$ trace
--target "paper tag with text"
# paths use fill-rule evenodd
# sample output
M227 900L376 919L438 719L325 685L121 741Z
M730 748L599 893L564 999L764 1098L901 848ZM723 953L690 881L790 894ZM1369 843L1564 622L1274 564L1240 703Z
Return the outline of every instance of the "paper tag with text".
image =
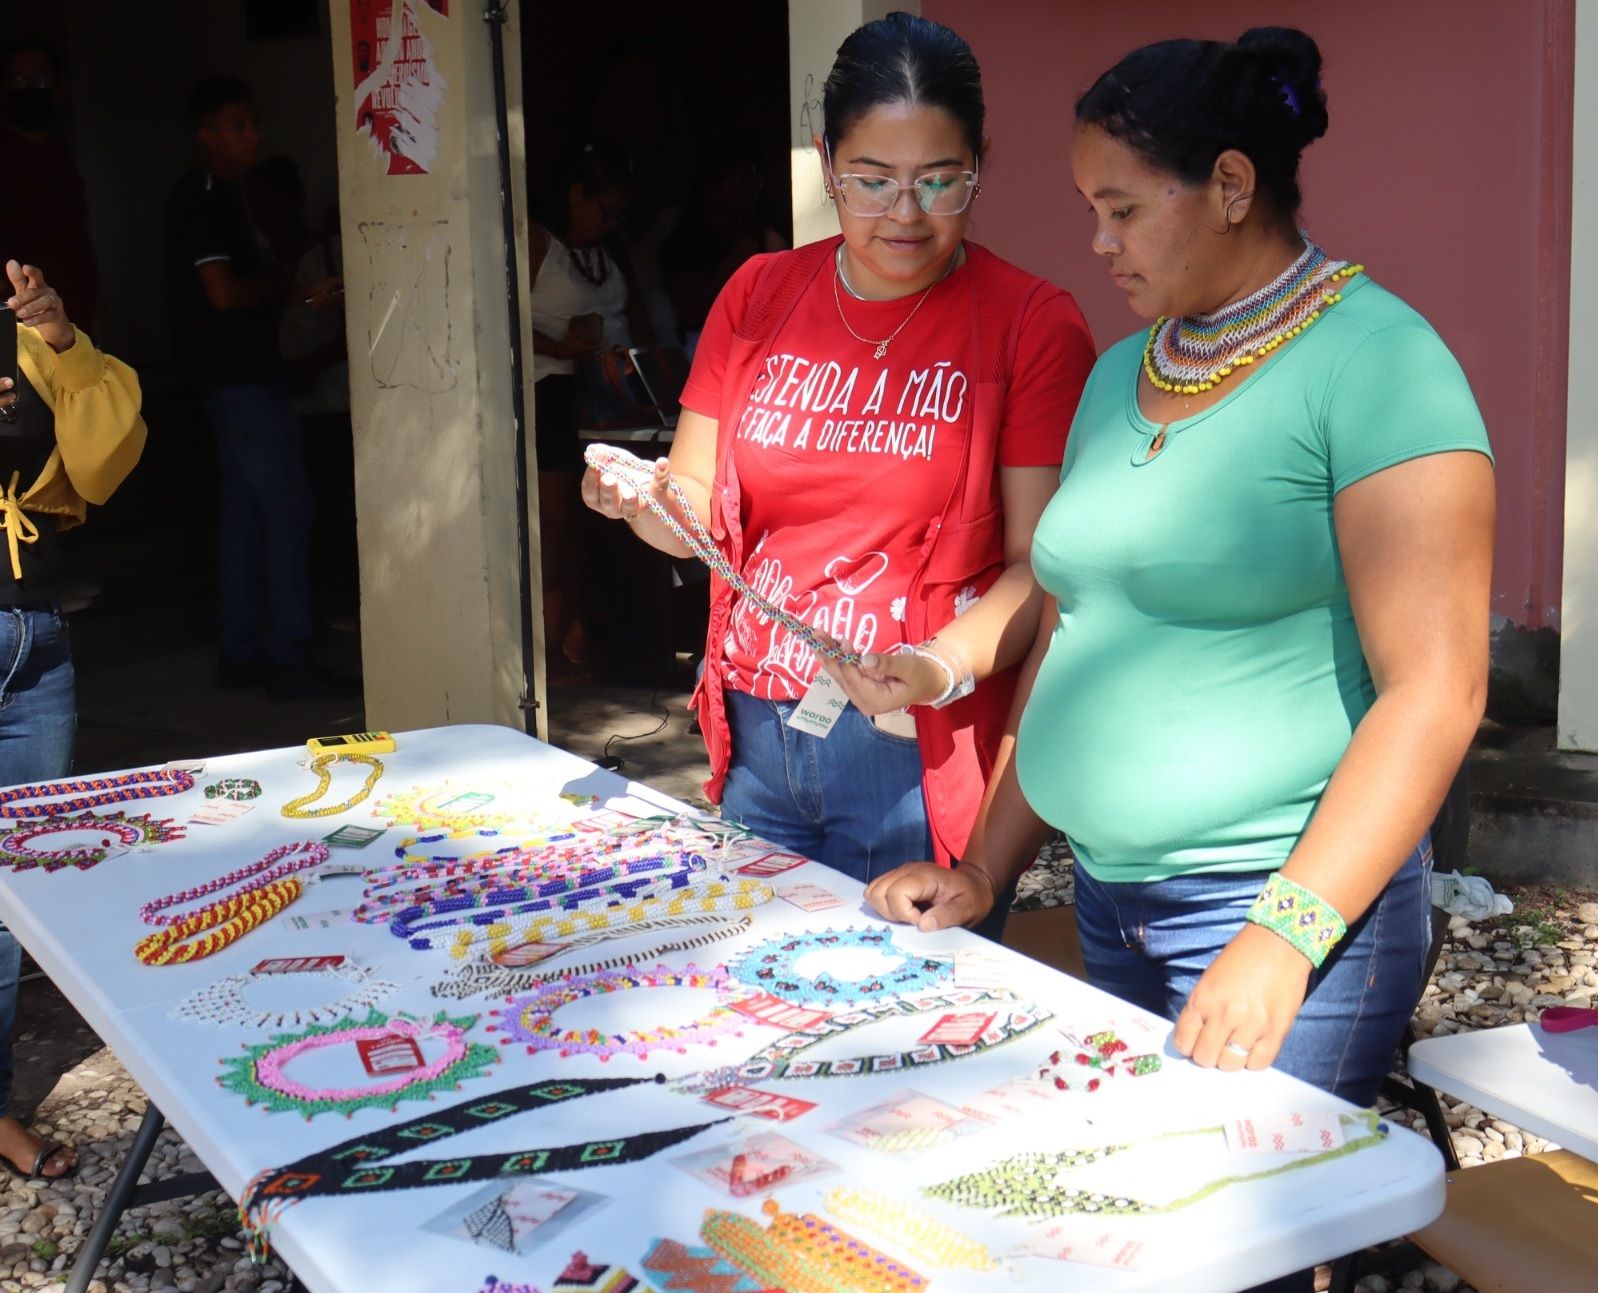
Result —
M754 878L768 878L803 865L809 860L801 856L777 852L767 852L755 861L737 867L737 872L742 875Z
M1008 988L1010 977L1009 968L1005 959L983 949L961 949L955 953L954 980L957 987L990 990Z
M334 847L349 848L364 848L385 833L383 829L364 827L351 824L345 824L323 838L323 842Z
M816 912L847 905L844 900L821 886L809 883L802 883L774 890L778 897L806 912Z
M815 1102L777 1094L742 1085L734 1085L713 1090L701 1098L707 1103L738 1112L780 1122L789 1121L815 1108Z
M994 1012L946 1013L918 1039L924 1044L972 1045L978 1040L993 1022L996 1016Z
M361 1039L356 1043L359 1056L368 1074L374 1077L410 1071L422 1067L424 1061L419 1047L413 1038L391 1035L384 1037Z
M499 966L520 968L536 965L566 950L570 943L529 941L489 953L484 959Z
M731 1003L732 1009L760 1022L791 1031L814 1026L830 1017L827 1011L796 1006L769 994L762 994Z
M799 702L787 725L821 739L825 739L850 702L840 685L824 670L818 669L813 682Z
M292 912L286 914L283 918L283 927L297 933L316 932L324 932L336 929L343 930L348 922L349 912L345 909L308 914Z
M1341 1147L1345 1140L1342 1125L1337 1113L1291 1113L1232 1119L1225 1124L1228 1147L1235 1152L1266 1153L1296 1153L1327 1152Z
M1022 1250L1026 1255L1073 1262L1105 1268L1131 1270L1137 1269L1144 1243L1100 1229L1090 1223L1078 1221L1061 1221L1042 1228L1031 1235Z
M218 799L206 803L195 811L188 820L188 824L217 826L229 824L251 811L257 806L253 803Z
M333 969L343 965L347 959L343 954L329 955L273 958L261 961L251 968L251 973L256 975L300 973Z

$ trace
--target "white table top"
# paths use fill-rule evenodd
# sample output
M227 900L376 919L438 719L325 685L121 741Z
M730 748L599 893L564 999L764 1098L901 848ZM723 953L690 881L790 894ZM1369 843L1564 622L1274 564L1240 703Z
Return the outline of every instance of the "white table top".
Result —
M1588 1027L1565 1033L1551 1033L1534 1024L1519 1024L1429 1038L1410 1047L1408 1062L1410 1072L1422 1081L1587 1158L1598 1161L1598 1028Z
M1053 1009L1056 1018L1025 1037L960 1060L907 1072L757 1084L821 1106L779 1127L740 1118L644 1162L576 1171L559 1179L606 1200L524 1257L421 1229L483 1185L450 1185L347 1198L310 1198L288 1209L273 1226L272 1242L314 1293L367 1289L477 1292L487 1274L548 1289L575 1249L648 1281L640 1261L657 1235L695 1246L706 1209L733 1209L764 1222L757 1197L734 1201L672 1165L672 1159L772 1129L838 1165L836 1173L774 1189L783 1211L820 1213L824 1192L841 1183L891 1193L1011 1258L1005 1275L942 1271L917 1263L872 1232L845 1226L929 1276L938 1293L977 1293L996 1287L1074 1290L1237 1289L1421 1227L1442 1210L1442 1162L1429 1142L1395 1126L1382 1143L1327 1163L1219 1190L1179 1212L1066 1223L1144 1243L1138 1268L1123 1271L1017 1254L1043 1223L996 1217L920 1196L915 1187L990 1165L1016 1149L1117 1144L1239 1117L1351 1109L1277 1072L1228 1075L1196 1069L1167 1049L1162 1073L1114 1081L1098 1092L1053 1094L1026 1126L1000 1124L912 1158L874 1152L828 1131L839 1119L909 1089L956 1103L1035 1070L1068 1030L1085 1034L1109 1027L1165 1045L1169 1024L1005 949L993 949L1017 998ZM244 865L291 839L320 839L344 822L375 826L372 810L385 794L415 786L503 787L555 812L560 791L594 794L640 813L682 807L654 792L507 728L466 726L403 734L371 799L338 817L292 822L277 808L314 787L300 748L210 759L192 792L124 806L182 822L204 805L201 786L222 776L255 776L266 790L251 812L226 826L187 825L187 838L110 858L90 870L0 872L0 915L235 1198L258 1172L427 1111L426 1103L307 1118L255 1108L218 1084L219 1062L272 1032L198 1025L170 1014L188 994L273 956L343 953L403 986L379 1010L479 1015L469 1039L483 1041L489 998L437 999L428 990L457 965L444 951L416 952L381 927L341 921L318 932L293 929L297 917L356 905L359 877L321 880L284 913L211 957L185 965L146 968L135 959L140 904ZM669 1088L645 1084L453 1138L419 1157L518 1149L707 1122L720 1111ZM1282 1164L1284 1156L1229 1153L1219 1136L1161 1141L1070 1174L1082 1187L1168 1202L1213 1179ZM777 1034L756 1025L716 1047L609 1061L503 1048L501 1063L438 1100L449 1105L550 1076L685 1075L712 1064L735 1063ZM700 952L704 962L780 932L873 924L856 883L813 863L777 877L775 884L816 883L846 899L846 906L810 915L779 899L754 910L751 933ZM574 1003L568 1026L638 1027L661 1023L660 1007L674 987ZM807 1057L826 1058L911 1046L930 1020L923 1016L824 1042ZM986 945L962 930L927 935L895 926L898 947L942 954ZM333 861L382 865L415 830L401 825L364 850L334 849ZM353 1056L305 1058L305 1082L365 1081ZM366 768L338 764L329 804L354 790ZM577 961L639 949L659 936L579 951ZM685 1012L703 1009L703 997L683 997Z

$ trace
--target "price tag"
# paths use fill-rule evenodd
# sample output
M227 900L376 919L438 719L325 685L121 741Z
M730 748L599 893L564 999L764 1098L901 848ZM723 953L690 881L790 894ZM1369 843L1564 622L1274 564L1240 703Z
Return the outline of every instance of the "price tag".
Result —
M392 1035L383 1037L357 1040L357 1051L368 1074L375 1077L410 1071L422 1067L424 1061L419 1047L412 1038Z
M732 1009L760 1022L790 1031L810 1027L830 1017L827 1011L796 1006L769 994L762 994L731 1003Z
M809 860L801 856L777 852L769 852L756 860L737 867L738 874L755 878L768 878L803 865Z
M929 1044L969 1045L975 1043L993 1022L996 1017L995 1013L967 1012L945 1014L919 1038L920 1043Z
M1229 1148L1238 1152L1261 1153L1298 1153L1325 1152L1339 1148L1345 1141L1340 1117L1335 1113L1314 1113L1292 1112L1255 1118L1238 1118L1226 1122L1226 1135Z
M188 824L219 826L231 823L254 809L254 803L218 799L209 802L198 808L188 820Z
M382 829L363 827L351 824L347 824L340 827L329 835L323 838L323 842L334 847L349 848L364 848L385 833Z
M252 968L251 973L257 975L299 973L333 969L343 965L347 958L341 955L332 955L273 958L261 961Z
M775 890L778 897L806 912L816 912L847 905L844 900L821 886L809 883L802 883Z
M815 736L819 739L825 739L849 703L840 685L826 671L818 669L813 682L799 702L787 725Z
M535 965L566 950L571 944L528 941L490 954L485 958L494 964L506 967L521 968Z
M777 1094L742 1085L734 1085L713 1090L702 1098L706 1103L779 1122L789 1121L816 1107L815 1102Z
M1104 1268L1132 1270L1137 1268L1144 1243L1078 1222L1058 1222L1033 1233L1022 1250L1028 1255L1078 1263Z

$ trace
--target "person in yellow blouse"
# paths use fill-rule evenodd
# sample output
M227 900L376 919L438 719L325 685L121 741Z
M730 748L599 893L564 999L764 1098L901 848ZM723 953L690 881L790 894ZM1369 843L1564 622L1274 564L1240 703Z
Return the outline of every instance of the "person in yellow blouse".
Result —
M72 325L61 299L38 268L6 262L17 345L17 370L0 375L0 676L0 786L58 779L69 772L76 724L73 665L58 596L65 570L59 532L85 521L88 503L103 504L137 464L146 439L138 377L128 366L96 349L89 336ZM75 1151L42 1139L8 1113L13 1071L12 1038L22 951L14 936L0 924L0 1166L24 1176L58 1179L76 1168Z

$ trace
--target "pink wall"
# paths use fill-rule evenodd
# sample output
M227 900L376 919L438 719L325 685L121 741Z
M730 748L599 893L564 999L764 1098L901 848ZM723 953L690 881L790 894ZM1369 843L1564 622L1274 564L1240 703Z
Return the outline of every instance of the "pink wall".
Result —
M1557 626L1561 569L1574 23L1573 0L1348 0L1334 7L1219 0L1201 7L1169 0L1113 5L1045 0L923 0L922 14L952 26L971 42L983 66L992 141L973 237L1075 293L1102 346L1139 326L1089 250L1090 220L1069 179L1068 140L1074 98L1127 50L1169 36L1233 39L1251 25L1298 21L1322 47L1332 130L1304 156L1305 225L1330 252L1367 263L1373 276L1410 302L1434 324L1464 365L1492 436L1498 463L1500 516L1493 610L1526 627Z

